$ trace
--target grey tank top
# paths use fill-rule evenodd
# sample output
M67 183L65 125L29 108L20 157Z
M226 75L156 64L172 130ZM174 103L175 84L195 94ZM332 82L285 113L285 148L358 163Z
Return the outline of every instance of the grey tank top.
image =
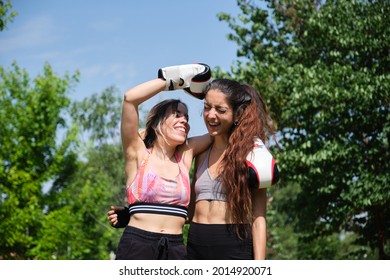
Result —
M210 146L205 157L205 158L197 170L196 174L195 191L196 196L195 201L204 200L213 200L226 201L226 189L222 186L222 182L220 181L219 177L213 180L209 174L208 165L211 148Z

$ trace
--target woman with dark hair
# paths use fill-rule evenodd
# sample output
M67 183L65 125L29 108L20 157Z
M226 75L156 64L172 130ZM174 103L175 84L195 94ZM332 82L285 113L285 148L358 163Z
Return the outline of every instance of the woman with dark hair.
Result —
M126 222L126 227L119 242L116 259L186 259L187 255L182 236L182 229L187 217L187 210L190 199L190 187L189 170L191 166L193 157L207 148L211 143L211 138L208 134L190 139L186 139L189 131L187 106L179 100L170 99L162 101L153 107L148 114L144 134L141 136L138 130L139 124L139 117L138 106L143 102L164 90L189 89L191 80L195 78L209 78L209 68L199 64L190 64L159 69L162 74L160 78L143 83L125 92L122 110L121 129L122 142L125 159L126 191L129 205L128 212L130 218Z
M187 249L189 259L265 259L266 253L266 213L267 197L266 188L278 181L278 174L275 162L264 144L269 136L274 134L273 123L264 101L254 88L228 79L219 79L213 81L205 90L203 118L209 133L215 140L208 150L195 157L196 172L194 180L194 193L190 196L194 201L193 215L189 230Z
M275 138L275 131L271 117L264 100L252 86L241 84L235 81L226 79L218 79L211 82L203 91L204 105L203 118L209 133L213 140L212 146L195 157L196 171L191 195L190 212L191 221L188 235L187 250L189 259L266 259L266 218L267 196L266 189L277 182L279 177L277 166L274 159L264 144L271 135ZM108 213L111 224L116 223L120 220L127 221L127 217L120 217L112 211Z

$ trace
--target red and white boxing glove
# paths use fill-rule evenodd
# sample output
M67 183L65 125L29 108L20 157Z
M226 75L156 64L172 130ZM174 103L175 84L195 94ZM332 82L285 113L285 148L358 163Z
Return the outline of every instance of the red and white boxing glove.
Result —
M250 185L260 189L263 188L267 188L275 184L279 179L279 174L276 162L272 155L261 140L257 138L255 141L254 150L248 154L246 161L249 171L249 179Z
M159 69L158 72L158 78L164 79L166 82L166 86L165 90L170 90L183 89L190 95L199 99L204 99L204 94L203 92L205 88L211 81L211 71L209 66L205 64L201 63L193 63L195 64L190 64L175 66L171 66Z

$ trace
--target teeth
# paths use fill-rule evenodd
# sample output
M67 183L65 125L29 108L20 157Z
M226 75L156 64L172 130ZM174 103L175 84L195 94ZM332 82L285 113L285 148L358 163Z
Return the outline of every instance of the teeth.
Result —
M209 123L209 125L214 126L218 125L220 123Z

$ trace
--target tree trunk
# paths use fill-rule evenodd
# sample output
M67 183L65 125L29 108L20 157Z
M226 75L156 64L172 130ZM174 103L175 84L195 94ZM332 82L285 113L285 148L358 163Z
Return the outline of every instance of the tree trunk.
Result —
M379 207L375 210L376 212L377 227L378 233L377 243L378 249L378 256L379 260L384 260L388 258L385 253L384 250L384 242L383 223L382 211L381 207Z

